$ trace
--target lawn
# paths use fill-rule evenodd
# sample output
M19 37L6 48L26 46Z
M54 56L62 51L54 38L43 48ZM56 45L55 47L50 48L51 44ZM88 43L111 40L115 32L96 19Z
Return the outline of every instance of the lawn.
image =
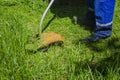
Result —
M48 4L47 1L41 0L0 0L0 80L120 80L120 76L119 78L120 72L120 34L120 1L118 0L116 4L114 17L112 34L110 38L103 40L97 43L94 43L84 44L77 42L81 39L86 37L92 33L89 29L85 29L83 24L76 24L72 21L73 16L78 16L83 17L86 12L87 8L87 3L79 0L75 0L74 3L70 0L69 2L62 0L60 1L56 0L54 4L49 11L46 16L43 24L43 32L50 32L52 31L62 35L64 39L64 43L61 47L53 45L45 52L33 50L34 51L30 51L26 49L26 45L34 41L33 36L37 33L40 20L44 11Z

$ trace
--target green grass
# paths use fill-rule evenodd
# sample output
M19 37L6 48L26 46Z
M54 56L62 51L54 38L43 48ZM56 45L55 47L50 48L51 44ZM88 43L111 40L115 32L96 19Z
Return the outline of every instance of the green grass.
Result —
M47 6L47 2L40 0L1 0L0 3L0 80L118 80L120 79L119 75L120 75L120 41L120 34L119 36L120 30L120 1L117 0L115 11L112 36L109 38L98 43L90 44L84 44L78 43L78 40L90 35L90 31L83 28L83 25L76 24L72 23L72 16L79 16L77 15L83 16L85 13L87 8L85 5L76 3L78 5L71 5L73 4L66 5L64 5L68 3L64 2L56 2L52 7L48 13L44 21L43 26L44 27L51 19L51 22L44 31L44 32L48 32L52 31L58 33L62 35L64 39L64 43L62 47L56 46L52 46L47 50L49 51L45 52L37 51L36 53L32 52L29 51L25 49L25 46L33 40L32 36L37 33L37 31L39 24L40 17L41 17L43 12Z

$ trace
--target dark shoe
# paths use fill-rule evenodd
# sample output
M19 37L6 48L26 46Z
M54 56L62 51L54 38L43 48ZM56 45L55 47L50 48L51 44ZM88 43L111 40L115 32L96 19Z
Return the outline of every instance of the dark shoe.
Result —
M92 35L88 37L80 40L81 43L86 43L93 42L97 42L103 38L100 38Z

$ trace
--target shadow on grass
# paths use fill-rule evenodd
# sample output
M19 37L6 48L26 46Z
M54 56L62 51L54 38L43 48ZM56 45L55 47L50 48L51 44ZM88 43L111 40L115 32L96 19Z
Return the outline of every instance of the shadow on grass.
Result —
M96 62L93 62L93 59L90 61L87 60L82 62L75 62L75 73L74 73L76 76L81 74L80 72L82 71L80 71L81 69L84 73L84 70L90 70L92 72L93 76L98 76L102 75L103 77L107 76L107 73L108 75L110 71L108 70L112 70L112 71L117 73L120 74L120 70L118 69L120 66L119 61L120 63L120 50L119 52L120 48L120 44L118 44L120 40L118 39L120 38L114 38L112 39L106 43L106 47L105 45L102 49L97 48L99 49L95 49L98 47L94 44L95 45L87 44L88 47L93 48L94 51L98 52L98 51L100 52L108 50L109 51L111 55L108 57Z
M111 56L100 61L96 63L93 63L89 61L77 62L75 62L75 73L74 73L76 76L81 74L81 72L86 72L84 71L88 70L93 73L91 74L94 76L98 76L102 75L104 77L108 75L110 71L108 70L112 70L112 71L117 73L117 71L120 75L120 69L118 72L118 68L120 67L119 61L120 63L120 58L119 60L120 56L119 52L117 52L111 55Z
M43 33L50 24L56 17L56 15L54 15L45 26L42 30Z
M56 17L62 18L67 17L69 17L70 18L72 23L75 24L77 23L75 22L73 18L74 16L78 17L82 19L85 15L88 9L86 8L88 8L87 5L87 0L82 1L84 0L73 0L75 1L71 0L68 1L64 0L55 0L55 3L54 1L53 5L50 10L52 13L56 15ZM81 25L84 29L90 31L91 33L91 28L85 26L88 26L86 25L81 22L80 22L78 23L77 24ZM50 24L46 25L49 26L49 25Z
M58 46L60 48L64 47L63 46L63 42L59 41L51 43L49 45L41 47L36 47L36 44L32 43L34 44L27 44L26 46L26 50L29 54L33 54L34 52L34 54L38 52L47 52L49 48L55 46L53 47ZM31 46L32 46L32 47L31 48ZM0 57L0 59L1 59L1 58Z
M99 42L93 43L86 43L85 45L91 50L95 52L96 52L100 53L108 50L109 51L112 53L113 52L117 52L118 51L119 53L120 46L120 42L119 38L112 38L109 40L104 40Z

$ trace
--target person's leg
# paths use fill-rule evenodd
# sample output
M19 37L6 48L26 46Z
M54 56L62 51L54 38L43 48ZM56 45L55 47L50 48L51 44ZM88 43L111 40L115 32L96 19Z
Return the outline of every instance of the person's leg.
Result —
M95 0L94 3L95 8L94 9L95 15L95 19L96 23L95 30L92 35L92 36L86 38L81 41L85 42L92 42L99 41L101 39L109 37L111 34L112 28L112 24L113 16L114 12L115 0Z
M112 24L113 16L114 12L115 0L95 0L95 9L94 10L95 12L96 26L95 30L93 34L94 35L100 38L105 38L110 36L111 34L112 28Z

